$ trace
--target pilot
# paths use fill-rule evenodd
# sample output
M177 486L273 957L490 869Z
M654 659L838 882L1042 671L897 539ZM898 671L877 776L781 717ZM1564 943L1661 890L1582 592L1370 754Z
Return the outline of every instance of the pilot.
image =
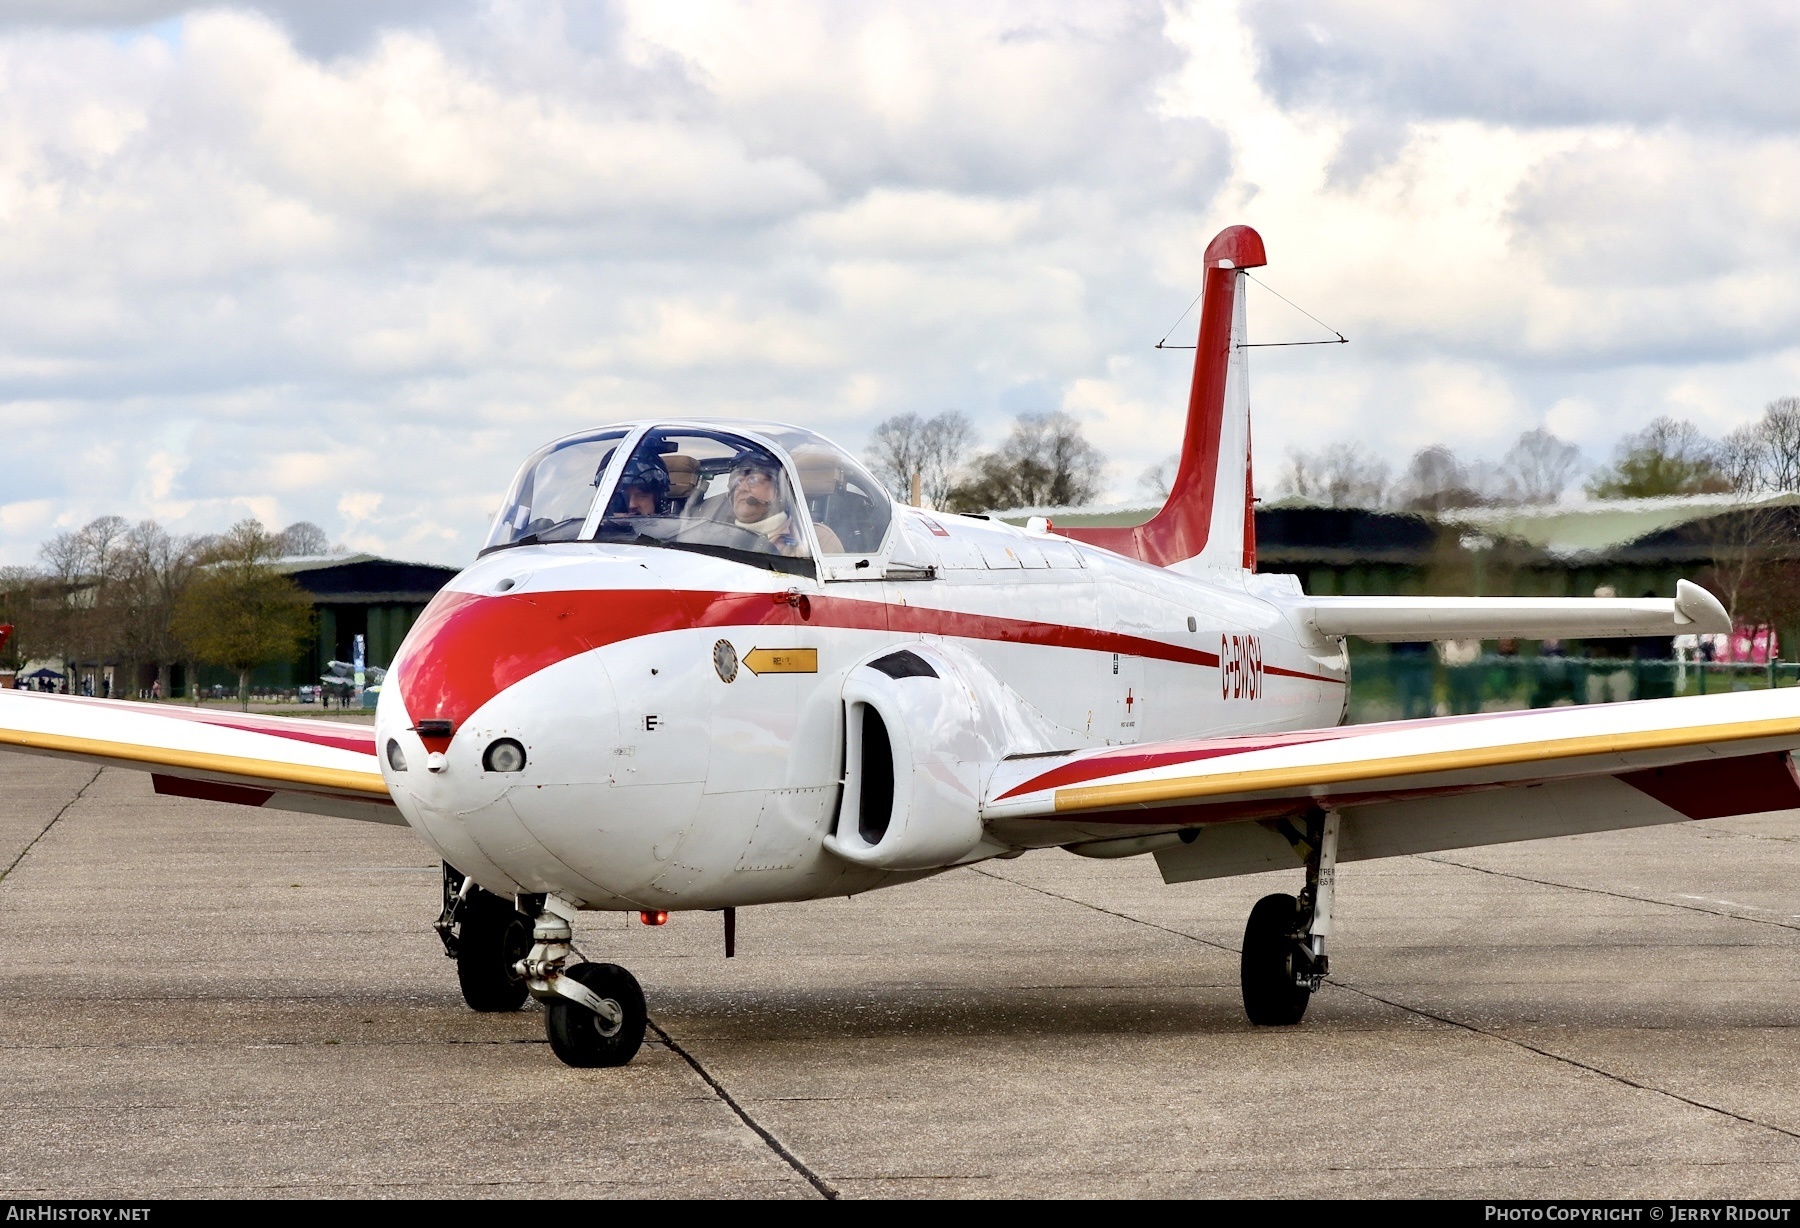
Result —
M727 481L731 517L738 528L758 534L768 542L771 552L791 557L806 555L807 551L800 529L790 514L783 492L780 466L773 457L759 450L747 449L736 456ZM819 535L821 548L827 553L842 553L842 545L827 526L820 524L815 527Z
M635 457L626 464L608 514L638 517L665 515L668 510L669 472L658 458Z

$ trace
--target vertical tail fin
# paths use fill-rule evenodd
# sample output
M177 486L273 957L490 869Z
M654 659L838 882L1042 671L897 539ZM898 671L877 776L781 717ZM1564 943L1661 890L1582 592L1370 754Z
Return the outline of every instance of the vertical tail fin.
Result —
M1164 507L1146 524L1129 528L1068 528L1059 531L1070 537L1162 566L1191 560L1197 566L1252 569L1255 564L1254 524L1251 514L1250 429L1246 362L1240 346L1244 338L1243 270L1267 264L1262 240L1255 230L1239 225L1222 230L1206 248L1201 318L1185 433L1177 473Z

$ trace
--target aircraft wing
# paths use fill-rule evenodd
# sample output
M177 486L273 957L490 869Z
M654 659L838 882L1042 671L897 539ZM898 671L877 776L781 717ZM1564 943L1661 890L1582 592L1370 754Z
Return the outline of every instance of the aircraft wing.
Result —
M1376 642L1414 641L1462 638L1589 638L1731 632L1731 619L1717 598L1699 586L1680 579L1675 599L1617 598L1312 597L1294 599L1286 608L1327 636L1354 636Z
M0 689L0 749L74 759L152 772L156 792L271 808L399 824L405 822L392 802L377 765L374 732L370 726L229 712L171 704L144 704Z
M1789 753L1800 748L1800 690L1779 690L1340 727L1278 734L1142 744L1007 761L997 766L985 795L984 821L1000 838L1051 825L1057 841L1094 856L1154 851L1169 882L1293 865L1289 820L1317 807L1343 815L1342 861L1800 807L1800 788Z

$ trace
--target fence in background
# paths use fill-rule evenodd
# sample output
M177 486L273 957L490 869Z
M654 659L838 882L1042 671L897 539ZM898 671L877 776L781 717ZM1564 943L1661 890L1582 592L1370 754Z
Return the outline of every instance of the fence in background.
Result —
M1353 723L1493 711L1762 689L1800 684L1800 663L1776 661L1768 664L1640 660L1486 654L1470 665L1444 666L1434 654L1395 654L1354 654L1352 662L1349 721Z

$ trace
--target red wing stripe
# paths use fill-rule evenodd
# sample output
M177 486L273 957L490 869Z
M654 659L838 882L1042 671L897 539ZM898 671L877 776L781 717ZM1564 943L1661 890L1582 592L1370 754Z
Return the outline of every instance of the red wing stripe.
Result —
M1019 795L1081 783L1112 775L1118 775L1177 764L1199 762L1214 758L1327 740L1348 736L1349 730L1325 729L1281 735L1160 743L1155 750L1133 747L1095 752L1057 766L1000 794L996 801Z
M374 729L370 726L348 725L341 726L307 718L288 718L246 713L232 713L171 703L156 704L75 696L47 695L21 691L17 695L54 703L107 707L137 715L169 720L187 721L329 747L373 756L376 752Z

